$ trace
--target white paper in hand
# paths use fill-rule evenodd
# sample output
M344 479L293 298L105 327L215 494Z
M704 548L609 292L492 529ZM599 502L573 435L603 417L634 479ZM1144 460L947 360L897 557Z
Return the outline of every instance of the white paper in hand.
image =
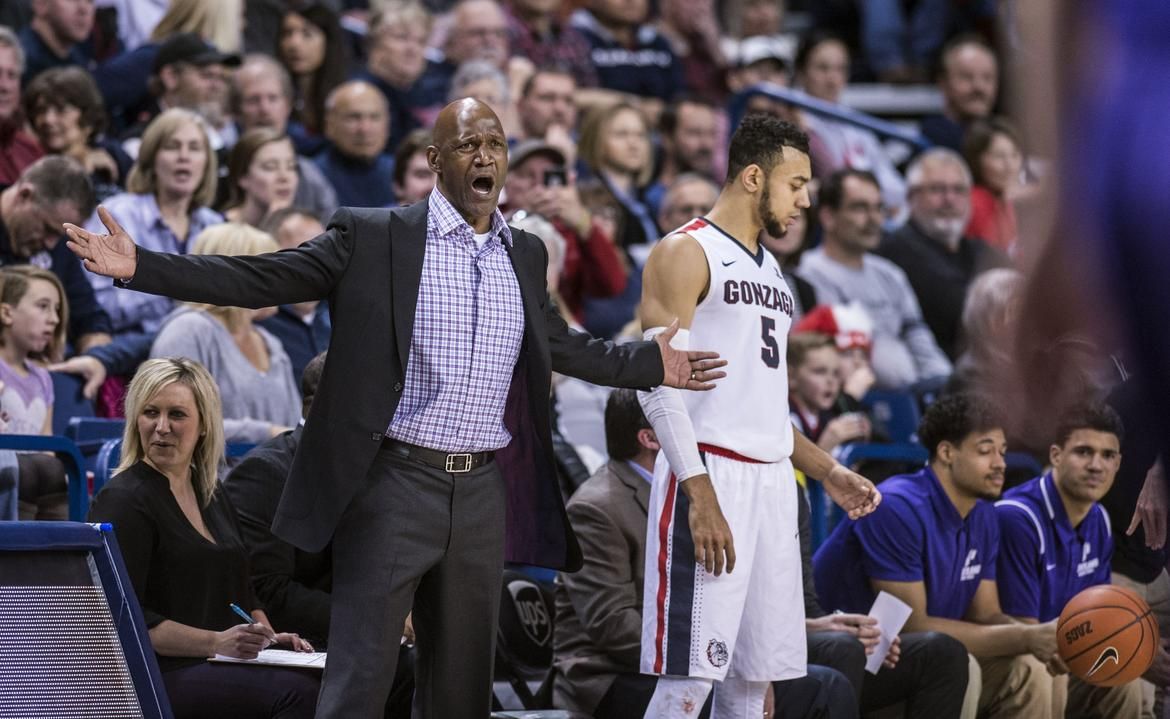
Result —
M882 591L878 595L868 615L876 619L881 633L878 644L875 648L873 653L867 657L866 670L872 674L877 674L890 649L891 644L911 615L913 609L908 605L889 593Z

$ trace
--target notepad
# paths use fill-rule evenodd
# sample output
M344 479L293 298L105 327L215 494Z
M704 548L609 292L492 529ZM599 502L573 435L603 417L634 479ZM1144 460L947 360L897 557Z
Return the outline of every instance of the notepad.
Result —
M242 659L218 654L208 661L216 662L304 668L325 669L327 652L296 652L287 650L267 649L261 651L256 659Z
M878 626L881 632L879 642L873 653L868 656L865 670L872 674L877 674L888 653L894 638L899 634L912 612L912 608L893 595L883 591L878 594L868 615L878 620Z

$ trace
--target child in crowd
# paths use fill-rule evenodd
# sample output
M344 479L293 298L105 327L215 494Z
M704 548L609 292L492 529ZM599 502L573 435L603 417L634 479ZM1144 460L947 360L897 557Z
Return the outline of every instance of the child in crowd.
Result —
M839 445L855 441L867 441L872 428L867 417L861 411L843 411L841 402L849 402L850 398L842 394L842 383L840 375L841 357L833 337L817 332L796 332L789 337L788 347L789 399L792 419L797 429L825 450L831 452Z
M53 384L43 362L61 357L67 320L67 310L64 291L58 279L49 271L29 266L6 267L0 275L0 382L0 404L9 434L48 435L52 433ZM20 483L19 490L19 519L67 519L67 487L64 468L54 456L37 453L18 454Z

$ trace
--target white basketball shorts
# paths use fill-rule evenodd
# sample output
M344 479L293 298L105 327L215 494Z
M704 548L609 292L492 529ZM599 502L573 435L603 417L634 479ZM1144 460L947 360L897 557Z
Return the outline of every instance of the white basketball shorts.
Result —
M750 681L774 681L798 678L806 675L807 657L803 586L797 515L798 488L790 460L763 464L720 448L699 445L723 513L731 529L736 557L735 570L716 577L696 562L688 518L689 504L662 453L658 455L649 508L640 669L645 674L701 677L722 681L728 675Z

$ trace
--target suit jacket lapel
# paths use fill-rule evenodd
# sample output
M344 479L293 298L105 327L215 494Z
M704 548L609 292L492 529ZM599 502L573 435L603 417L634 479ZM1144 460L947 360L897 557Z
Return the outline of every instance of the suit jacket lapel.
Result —
M523 265L525 261L523 257L524 252L521 248L520 236L525 233L512 228L513 244L508 251L508 256L511 261L521 294L525 311L525 333L527 337L536 334L537 322L541 315L539 303L542 296L548 289L544 287L533 287L532 279L525 271Z
M618 460L609 460L615 474L634 494L638 503L644 512L648 512L650 493L650 484L624 461Z
M428 202L424 200L402 210L391 213L391 234L390 249L392 264L391 288L395 338L399 360L404 372L408 361L426 244Z

